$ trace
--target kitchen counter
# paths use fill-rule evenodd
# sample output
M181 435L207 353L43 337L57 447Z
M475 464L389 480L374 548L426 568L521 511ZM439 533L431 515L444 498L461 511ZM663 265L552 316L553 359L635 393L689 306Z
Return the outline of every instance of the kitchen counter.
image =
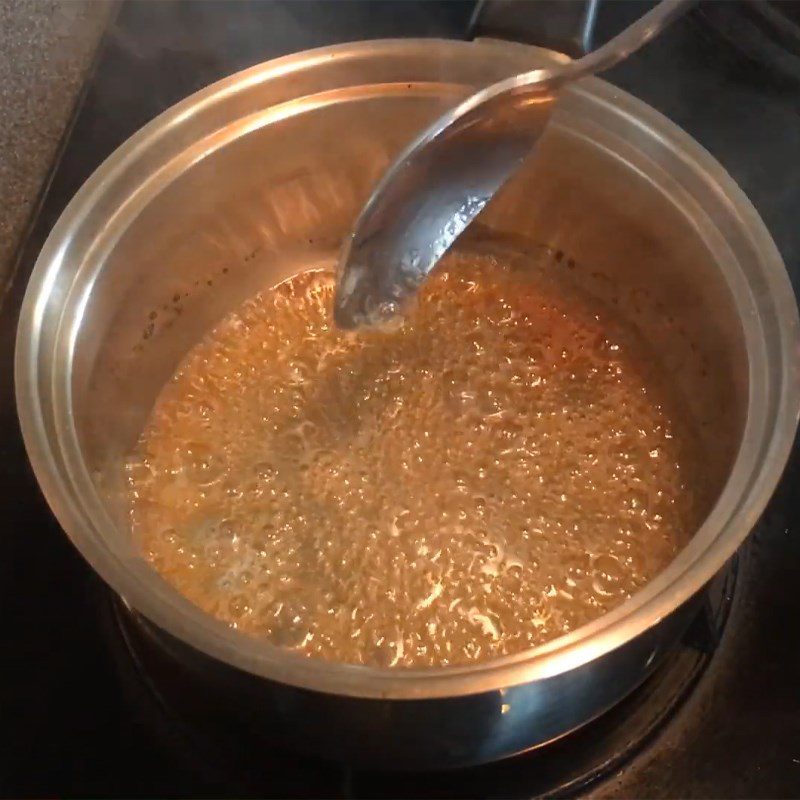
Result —
M35 205L82 87L107 20L116 5L106 0L0 0L0 196L4 205L0 220L0 286L5 287L15 251Z

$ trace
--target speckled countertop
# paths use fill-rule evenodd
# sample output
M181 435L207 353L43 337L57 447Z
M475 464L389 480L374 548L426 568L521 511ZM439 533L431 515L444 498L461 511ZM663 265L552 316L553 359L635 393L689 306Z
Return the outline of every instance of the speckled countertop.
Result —
M0 0L0 195L2 206L0 217L0 287L4 284L21 236L53 159L109 15L115 6L105 0Z

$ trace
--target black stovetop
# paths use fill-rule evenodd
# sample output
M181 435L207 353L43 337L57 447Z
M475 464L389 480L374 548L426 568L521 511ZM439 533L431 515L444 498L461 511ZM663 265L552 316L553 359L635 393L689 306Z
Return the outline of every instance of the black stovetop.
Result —
M353 775L302 758L264 754L272 769L257 787L244 787L231 775L206 769L198 754L151 709L147 692L135 689L136 670L127 669L109 593L68 542L44 504L27 463L17 425L11 377L15 325L24 286L42 242L67 202L100 161L141 125L185 95L233 71L276 56L338 41L408 35L463 37L473 8L472 0L373 2L200 2L126 2L107 35L19 260L0 312L0 356L6 378L0 389L0 463L6 522L0 542L0 620L5 637L0 670L0 721L7 744L0 749L0 793L6 796L327 795L525 796L540 792L542 761L514 761L503 768L397 779L379 775ZM685 699L627 757L610 765L611 773L587 792L608 797L800 797L800 513L793 494L800 478L800 455L797 447L780 488L740 563L739 576L723 638ZM800 281L800 85L791 74L745 58L728 35L721 36L701 7L607 77L673 118L721 161L756 205L781 250L797 292ZM551 751L550 761L575 757L565 747ZM613 4L618 13L630 13L624 2Z

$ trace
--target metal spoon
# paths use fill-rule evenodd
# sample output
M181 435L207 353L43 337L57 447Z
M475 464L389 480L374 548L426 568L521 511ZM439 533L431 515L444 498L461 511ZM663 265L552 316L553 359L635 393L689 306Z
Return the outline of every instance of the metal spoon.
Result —
M612 67L642 46L688 9L694 0L664 0L600 48L577 60L561 65L532 71L498 82L475 94L441 117L406 149L380 181L363 210L341 256L334 312L336 325L348 329L382 322L397 316L445 252L529 155L549 120L560 88L567 83Z

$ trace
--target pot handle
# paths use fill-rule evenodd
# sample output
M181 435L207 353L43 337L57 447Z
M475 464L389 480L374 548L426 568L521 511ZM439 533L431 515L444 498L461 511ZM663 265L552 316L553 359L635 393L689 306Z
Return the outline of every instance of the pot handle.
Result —
M577 59L591 50L596 17L600 0L479 0L471 18L468 38L483 37L506 39L524 42L560 52Z

